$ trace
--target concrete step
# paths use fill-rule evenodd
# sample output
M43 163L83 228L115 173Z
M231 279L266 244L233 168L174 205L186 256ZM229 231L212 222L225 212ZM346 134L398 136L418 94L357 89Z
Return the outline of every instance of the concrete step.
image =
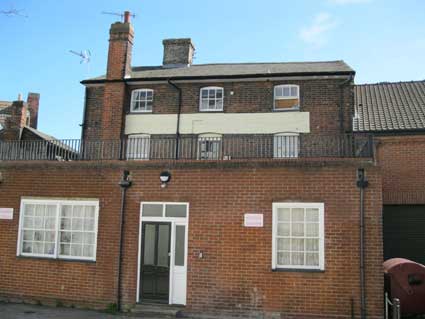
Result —
M142 303L136 305L131 311L133 314L143 316L154 316L160 318L183 318L182 313L184 309L184 306L176 306L164 304L150 303Z

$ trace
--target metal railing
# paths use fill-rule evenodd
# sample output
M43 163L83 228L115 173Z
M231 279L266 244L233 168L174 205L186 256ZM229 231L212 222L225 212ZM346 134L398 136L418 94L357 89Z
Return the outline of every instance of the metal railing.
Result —
M398 298L394 298L391 300L388 295L388 293L385 293L385 319L390 319L389 315L390 313L390 309L389 309L391 306L391 319L401 319L401 306L400 301Z
M173 159L196 160L266 159L286 159L327 157L342 158L340 157L363 158L373 157L373 142L371 136L350 134L342 135L323 135L303 134L297 135L227 135L220 137L209 137L187 136L180 137L178 143L175 137L152 136L150 137L131 138L123 140L82 140L76 139L58 140L0 141L0 160L7 161L26 160L24 161L41 160L75 161L80 160L169 160Z

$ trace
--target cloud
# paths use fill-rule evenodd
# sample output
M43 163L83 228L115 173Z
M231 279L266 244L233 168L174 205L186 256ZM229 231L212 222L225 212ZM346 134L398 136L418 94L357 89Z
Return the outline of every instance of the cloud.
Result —
M328 33L338 25L336 21L329 13L323 12L316 15L313 20L312 24L310 26L304 27L299 31L299 35L302 40L307 43L314 46L319 47L323 45L327 42L328 38Z
M371 2L373 0L328 0L329 3L339 5L359 4Z

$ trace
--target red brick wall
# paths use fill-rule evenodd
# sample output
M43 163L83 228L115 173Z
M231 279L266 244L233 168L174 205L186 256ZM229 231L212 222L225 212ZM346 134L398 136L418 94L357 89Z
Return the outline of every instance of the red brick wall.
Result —
M100 139L102 119L103 106L104 86L96 86L94 87L87 87L85 95L85 111L83 129L83 134L82 138L88 140L93 140Z
M189 233L188 296L188 311L263 311L299 315L350 317L350 298L354 298L355 314L359 315L359 194L355 184L357 164L335 162L326 164L312 161L305 163L297 160L297 164L254 164L223 163L217 165L205 163L173 165L132 163L95 165L76 163L55 163L44 166L18 165L7 168L4 163L0 170L3 174L3 182L0 186L0 207L15 207L14 221L0 221L0 291L2 295L63 300L69 303L105 305L115 301L116 258L118 249L118 224L120 201L120 190L117 184L123 167L130 169L134 183L128 192L124 244L123 291L124 303L132 304L136 301L139 212L141 201L178 201L190 203ZM100 199L98 250L96 263L48 260L16 257L20 196L77 197ZM325 272L271 272L271 229L272 203L280 201L325 202ZM382 316L382 283L381 184L379 170L367 163L366 170L370 183L366 193L366 274L369 317ZM252 229L242 227L243 215L248 212L264 213L264 228ZM172 181L166 189L160 188L159 173L166 168L171 169ZM200 249L204 252L204 260L197 257Z
M423 166L425 155L425 135L400 135L398 136L376 137L378 143L377 152L377 156L378 162L382 168L383 184L383 204L425 204L425 171Z
M339 84L343 80L339 79L330 80L319 79L317 80L235 82L193 83L179 83L178 86L182 88L182 113L199 113L200 88L207 86L220 86L224 88L224 113L231 113L245 112L249 113L273 111L273 86L281 84L300 84L300 97L301 111L310 112L310 127L312 133L332 134L339 133L340 128L339 115L340 96L341 90ZM125 112L129 114L131 90L139 88L150 88L154 90L153 114L164 114L177 113L178 107L178 92L168 84L161 84L150 84L138 86L127 86ZM96 101L102 93L100 88L89 88L87 98L87 113L92 121L98 122L101 115L97 112L102 103ZM345 86L343 90L344 98L344 123L345 131L351 131L351 120L352 90L351 86ZM117 100L113 102L113 108L118 108L123 102ZM97 131L92 129L90 123L86 130ZM108 127L112 124L106 121ZM91 132L86 136L92 136ZM144 114L137 114L143 117ZM106 86L111 86L110 82ZM233 91L233 96L229 93ZM118 125L118 122L113 124Z

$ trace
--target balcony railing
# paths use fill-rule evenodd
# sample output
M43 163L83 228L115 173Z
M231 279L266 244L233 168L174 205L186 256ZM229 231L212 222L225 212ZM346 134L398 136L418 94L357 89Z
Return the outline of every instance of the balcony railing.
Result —
M280 136L266 135L231 135L220 137L210 137L184 136L177 139L173 137L145 137L111 141L107 140L80 140L76 139L56 140L6 141L0 141L0 161L33 160L81 161L98 160L173 160L177 159L188 160L225 160L248 159L274 159L332 157L337 158L368 158L373 156L373 142L371 136L365 135L325 135L303 134L299 135L284 135Z

